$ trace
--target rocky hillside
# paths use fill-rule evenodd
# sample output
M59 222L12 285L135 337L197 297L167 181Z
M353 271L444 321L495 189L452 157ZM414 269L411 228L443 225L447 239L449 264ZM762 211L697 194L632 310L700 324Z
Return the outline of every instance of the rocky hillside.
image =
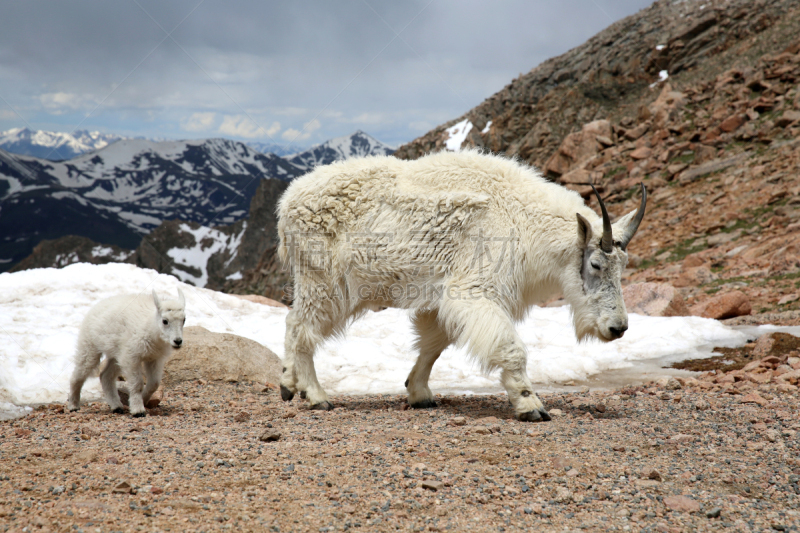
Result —
M543 170L551 178L579 191L596 208L588 184L596 184L614 215L621 215L638 205L638 183L644 183L650 194L646 219L629 249L632 255L625 282L663 282L676 286L693 313L702 314L712 299L734 294L728 301L752 313L770 313L768 320L797 322L800 308L800 187L795 176L800 163L800 43L800 5L790 1L758 2L669 2L660 1L642 12L617 22L578 48L538 66L471 111L397 150L397 157L414 158L433 150L452 148L452 139L464 138L459 147L479 147L520 157Z

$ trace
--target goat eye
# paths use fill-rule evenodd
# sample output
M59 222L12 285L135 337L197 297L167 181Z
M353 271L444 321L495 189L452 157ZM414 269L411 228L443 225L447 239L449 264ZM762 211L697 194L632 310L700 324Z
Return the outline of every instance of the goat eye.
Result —
M591 263L592 268L596 270L600 270L601 268L601 266L596 263Z
M167 319L163 319L162 322L164 325L168 325L168 321Z

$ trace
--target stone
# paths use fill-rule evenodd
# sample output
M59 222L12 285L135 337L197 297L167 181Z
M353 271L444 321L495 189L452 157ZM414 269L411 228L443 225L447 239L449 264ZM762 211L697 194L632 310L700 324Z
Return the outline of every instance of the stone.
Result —
M690 309L690 313L695 316L701 316L705 318L711 318L719 320L729 318L747 315L751 313L752 309L748 297L742 292L737 290L726 293L717 295L704 302L694 306Z
M251 417L250 413L245 411L242 411L234 416L234 421L240 423L249 420Z
M164 395L163 389L159 385L159 389L156 390L148 401L144 406L148 409L154 409L159 406L163 399Z
M126 481L122 481L115 486L112 490L112 493L117 494L132 494L132 488L130 484Z
M648 123L643 123L636 127L628 130L624 134L625 138L631 141L634 141L638 139L648 131L650 126Z
M754 403L759 405L763 407L769 403L768 401L755 392L752 392L740 398L739 402L744 404L747 403Z
M665 385L665 389L668 390L678 390L682 389L682 385L681 384L678 380L673 377L670 377L667 381Z
M430 480L425 480L427 481L422 481L421 486L424 490L425 489L433 491L437 491L441 489L444 483L438 481Z
M546 174L552 177L559 177L586 160L598 153L600 146L597 140L598 135L608 138L612 137L612 130L609 120L597 120L586 124L582 127L581 131L572 133L566 136L557 150L546 163L544 169Z
M679 495L677 496L669 496L664 498L663 502L665 506L674 511L691 513L692 512L696 512L700 510L700 504L696 500L684 495Z
M457 416L459 417L454 417L449 420L447 424L454 426L464 426L466 423L466 418L462 416Z
M696 180L705 175L725 169L735 165L741 164L751 157L751 152L746 152L738 155L723 159L716 159L685 171L680 174L678 178L681 183L685 184Z
M758 358L762 359L768 356L787 353L793 350L800 348L800 338L787 333L778 332L773 332L759 337L753 349L753 355ZM766 363L770 361L762 361Z
M630 157L635 160L643 160L649 158L652 154L652 149L646 146L642 146L634 150L630 153Z
M727 133L734 131L743 125L746 120L745 116L741 114L736 114L730 116L723 121L719 126L720 130Z
M800 120L800 111L790 110L786 110L782 115L776 122L776 126L784 128Z
M704 399L700 399L696 401L694 405L696 410L700 411L704 411L707 410L711 407L709 403L709 402Z
M689 311L683 298L671 284L647 282L628 285L623 288L623 296L628 312L650 316L689 316Z
M647 473L647 479L654 480L660 482L663 480L661 475L657 470L653 469Z
M282 370L281 360L272 351L253 340L227 333L213 333L201 327L184 327L184 347L180 350L176 350L166 364L164 378L164 385L180 382L204 379L210 381L218 380L230 382L250 381L279 383Z
M277 431L273 430L267 430L259 436L259 440L263 442L273 442L279 440L281 437L281 433Z

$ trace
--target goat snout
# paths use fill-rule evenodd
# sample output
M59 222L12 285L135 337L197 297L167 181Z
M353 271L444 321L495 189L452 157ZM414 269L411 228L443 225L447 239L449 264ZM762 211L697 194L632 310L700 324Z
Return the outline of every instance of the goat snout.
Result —
M182 339L180 338L173 340L173 346L177 348L181 347L182 345Z
M617 327L610 327L609 330L611 334L614 339L618 339L622 337L623 336L625 331L629 328L628 327L627 325L621 325Z

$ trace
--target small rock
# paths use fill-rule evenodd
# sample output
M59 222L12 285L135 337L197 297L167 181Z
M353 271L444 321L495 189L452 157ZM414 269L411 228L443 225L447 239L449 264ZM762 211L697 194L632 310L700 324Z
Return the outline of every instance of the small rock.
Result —
M680 495L678 496L671 496L663 498L663 503L669 508L675 511L682 512L690 512L688 513L699 511L701 505L697 501L687 496Z
M551 409L547 412L552 416L557 416L555 417L562 416L563 416L563 412L561 409L555 408L553 409Z
M154 487L156 486L152 487L151 487L150 491L151 493L156 495L164 493L164 489L159 487Z
M679 444L694 442L695 438L694 436L685 434L676 434L669 438L670 443Z
M448 424L454 426L464 426L466 423L466 418L462 416L452 417L448 422Z
M742 397L739 401L741 403L755 403L761 406L767 405L768 401L755 392L752 392Z
M249 420L251 417L250 413L245 411L242 411L234 416L234 421L240 423Z
M157 389L145 405L146 409L154 409L159 406L163 398L163 390Z
M696 410L700 411L704 411L710 408L711 407L709 403L709 402L704 399L700 398L702 399L697 400L694 405Z
M706 517L709 518L718 518L721 514L721 508L717 507L716 507L706 512Z
M780 432L774 429L770 429L765 432L765 436L769 441L774 443L775 442L779 441L781 438Z
M720 130L728 133L734 131L744 124L746 120L745 116L740 114L736 114L729 117L724 120L719 126Z
M421 484L422 488L434 491L438 491L443 485L443 483L438 481L428 480L427 481L423 481Z
M660 482L662 481L662 477L660 473L656 470L654 469L647 473L647 478L651 480L659 481Z
M475 432L482 435L486 435L491 433L491 431L488 427L482 426L478 426L480 427L475 428Z
M132 487L127 481L123 481L118 484L112 489L112 493L119 494L130 494L132 491Z
M682 386L678 380L673 377L670 377L667 381L665 385L665 389L668 390L678 390L682 389Z
M273 430L269 430L264 432L260 437L259 435L259 440L263 442L271 442L279 440L281 437L281 433Z
M289 409L289 410L282 414L281 417L285 419L293 418L297 416L297 411L294 409Z

